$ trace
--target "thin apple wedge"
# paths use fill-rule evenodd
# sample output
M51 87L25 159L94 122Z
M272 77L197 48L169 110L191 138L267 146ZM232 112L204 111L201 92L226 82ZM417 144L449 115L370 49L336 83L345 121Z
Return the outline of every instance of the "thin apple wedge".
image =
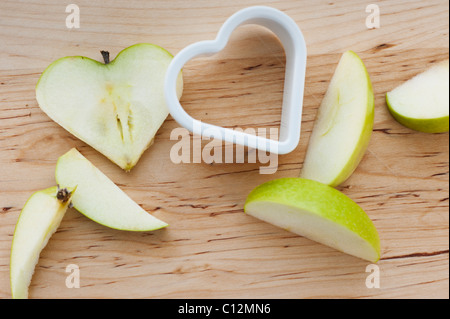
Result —
M22 210L16 225L13 237L10 260L10 279L12 298L17 299L28 299L28 288L31 282L35 267L38 262L41 251L47 244L50 238L59 226L63 218L74 193L72 189L59 189L55 187L36 192L29 198Z
M449 59L434 66L412 78L386 94L386 99L389 111L396 120L401 124L411 129L427 133L443 133L449 131Z
M77 190L72 199L72 203L75 209L98 223L114 229L133 231L150 231L162 228L169 225L154 217L143 209L79 152L74 147L58 159L56 166L56 181L62 187L77 187Z
M142 43L134 45L121 51L114 60L109 61L109 55L103 51L105 64L86 57L76 56L61 58L54 62L43 72L36 86L36 98L41 109L52 119L68 131L100 152L128 172L134 167L145 150L152 144L157 132L169 114L164 97L163 89L166 70L173 57L168 51L156 45ZM181 97L183 89L182 73L179 74L177 85L177 98Z
M248 196L245 206L246 213L264 221L333 248L350 255L372 262L377 262L380 257L380 243L378 233L374 225L362 208L344 194L329 186L316 181L299 178L286 178L272 181L258 187Z
M317 118L312 132L300 177L315 180L334 187L338 186L350 177L362 159L368 147L374 124L374 97L370 78L364 64L355 52L349 51L343 54L333 76L327 91L319 108Z

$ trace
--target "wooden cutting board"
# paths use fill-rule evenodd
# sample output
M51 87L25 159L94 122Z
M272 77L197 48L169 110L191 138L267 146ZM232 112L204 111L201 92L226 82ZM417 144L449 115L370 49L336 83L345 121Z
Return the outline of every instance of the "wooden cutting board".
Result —
M106 2L77 0L80 11L80 29L66 28L66 3L57 0L37 1L18 1L1 0L0 9L0 298L10 298L9 257L15 223L26 200L34 191L55 185L54 171L57 158L74 146L147 211L171 225L164 230L142 233L122 232L99 225L72 209L68 211L60 227L42 253L30 287L30 298L433 298L449 298L449 134L431 135L412 131L395 122L386 109L384 94L434 63L449 58L449 1L377 1L380 11L380 28L368 29L366 23L368 2L355 0L337 1L253 1L249 0L211 1L110 1ZM293 153L279 157L279 170L273 175L259 175L261 163L225 164L173 164L168 154L176 141L170 139L170 132L179 126L170 116L161 128L154 143L130 173L126 173L96 151L61 128L40 110L35 99L35 85L42 71L55 59L70 55L81 55L101 60L100 50L109 50L112 58L121 50L135 43L148 42L160 45L175 54L190 43L214 38L222 23L237 10L259 3L280 9L292 17L304 33L308 48L308 58L301 143ZM378 262L380 286L371 288L366 285L370 263L344 254L245 215L242 207L249 192L261 183L281 177L299 176L316 113L341 54L351 48L364 60L372 79L376 101L375 127L368 151L354 175L338 188L363 207L379 230L383 258ZM284 52L277 39L262 27L246 26L235 31L228 47L217 56L190 61L184 69L185 86L181 104L196 118L228 127L266 128L279 126L284 74ZM80 272L80 288L67 288L67 265L76 265Z

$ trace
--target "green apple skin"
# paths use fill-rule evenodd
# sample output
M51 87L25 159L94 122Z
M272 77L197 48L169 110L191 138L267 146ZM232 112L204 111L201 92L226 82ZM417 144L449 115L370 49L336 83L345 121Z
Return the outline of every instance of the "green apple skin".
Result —
M31 282L35 267L38 262L40 253L44 248L53 234L59 226L67 209L74 191L73 189L68 191L66 198L60 200L57 197L58 187L53 187L36 192L28 199L19 216L14 232L11 250L10 263L10 279L12 299L28 299L28 288Z
M266 183L253 190L248 197L244 209L246 213L264 221L315 241L334 248L340 251L375 263L380 259L380 241L378 233L373 223L363 209L347 196L334 188L316 181L300 178L283 178Z
M446 60L417 75L408 81L386 94L386 101L389 111L396 121L410 129L426 133L445 133L449 131L449 61Z
M141 43L129 47L121 51L114 60L106 64L81 56L73 56L61 58L50 64L42 74L36 86L36 98L41 109L53 120L72 134L97 150L126 171L130 171L137 163L143 152L151 146L157 132L169 114L164 97L163 89L165 72L173 57L167 50L153 44ZM180 71L177 84L177 97L181 97L183 90L183 79Z
M348 179L354 172L364 156L369 145L373 130L375 113L373 89L369 74L363 62L355 52L347 51L342 56L325 96L319 109L315 125L310 140L300 177L315 180L334 187L338 186ZM356 119L352 117L353 110L347 106L352 103L341 106L339 100L344 95L350 100L356 91L361 96L356 106L360 116ZM350 131L346 128L358 123L356 128ZM348 112L348 116L340 116L343 112Z
M132 231L151 231L163 228L168 226L168 224L156 218L144 210L77 150L74 148L58 158L55 175L57 183L62 187L77 187L77 190L72 198L73 207L78 211L97 223L114 229Z

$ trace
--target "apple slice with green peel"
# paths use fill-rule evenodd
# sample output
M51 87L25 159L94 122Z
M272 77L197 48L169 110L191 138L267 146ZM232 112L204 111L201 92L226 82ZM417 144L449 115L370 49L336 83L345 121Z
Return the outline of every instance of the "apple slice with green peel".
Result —
M77 190L72 198L72 203L75 209L96 222L108 227L121 230L138 231L150 231L162 228L169 225L156 218L144 210L97 168L80 153L74 147L58 159L56 166L56 181L62 187L77 187Z
M331 186L335 187L347 180L359 164L368 147L374 124L374 97L370 78L363 62L354 52L349 51L343 54L333 76L323 100L319 108L317 118L310 139L305 159L300 177L315 180Z
M55 186L47 189L36 192L29 198L22 210L16 225L13 237L10 260L10 279L12 298L17 299L28 299L28 288L31 282L35 267L38 262L40 253L44 248L53 234L58 228L71 200L73 190L63 189L59 189Z
M380 243L377 231L372 222L362 208L344 194L330 186L311 180L299 178L286 178L272 181L259 186L248 196L245 206L246 213L264 221L343 252L376 263L380 257Z
M169 112L165 102L163 89L166 70L173 57L169 52L158 46L150 44L137 44L121 51L114 60L110 62L108 52L102 52L105 60L104 64L88 58L79 56L61 58L50 65L42 74L36 87L36 98L41 109L52 119L68 131L103 154L126 171L132 170L145 150L151 145L158 130L168 116ZM181 97L183 89L183 80L180 72L177 85L177 97Z
M403 125L414 130L429 133L443 133L449 131L449 61L446 60L430 68L407 81L390 92L386 94L386 99L389 111L396 120Z

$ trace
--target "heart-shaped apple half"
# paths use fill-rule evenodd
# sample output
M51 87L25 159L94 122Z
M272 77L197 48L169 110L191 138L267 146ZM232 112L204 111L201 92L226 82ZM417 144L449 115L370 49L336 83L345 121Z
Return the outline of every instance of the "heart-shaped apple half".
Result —
M86 57L78 56L62 58L52 63L42 74L36 87L36 98L41 109L52 119L68 131L103 154L123 169L129 171L134 167L143 153L152 143L157 132L169 114L164 97L164 80L167 68L173 57L168 51L156 45L150 44L136 44L120 52L112 62L104 51L105 64ZM181 98L183 87L182 75L180 71L177 78L176 98Z

